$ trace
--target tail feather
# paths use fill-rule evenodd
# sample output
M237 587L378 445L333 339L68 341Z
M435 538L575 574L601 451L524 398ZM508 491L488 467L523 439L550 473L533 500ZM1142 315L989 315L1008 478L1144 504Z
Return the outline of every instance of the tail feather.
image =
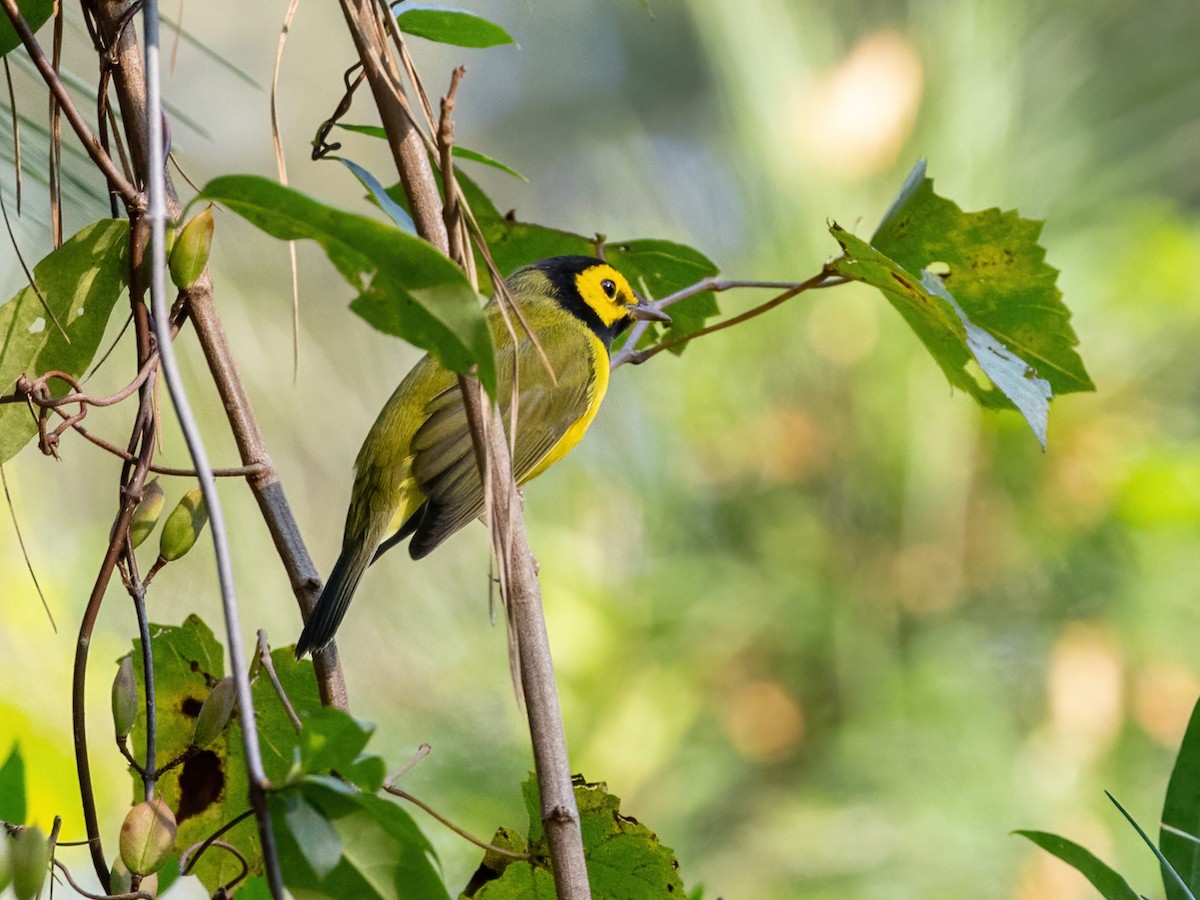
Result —
M335 565L312 613L301 632L295 651L298 660L306 653L320 649L332 639L345 614L362 575L371 561L372 554L360 544L344 548Z

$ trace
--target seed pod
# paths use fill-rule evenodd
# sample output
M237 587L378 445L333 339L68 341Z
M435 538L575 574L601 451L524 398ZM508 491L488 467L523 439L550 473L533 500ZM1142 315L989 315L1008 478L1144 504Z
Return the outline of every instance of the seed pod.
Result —
M130 733L135 722L138 708L138 696L134 672L132 656L127 655L121 659L112 687L111 702L115 736L119 740L124 740Z
M203 704L197 718L193 742L194 747L201 748L211 743L221 734L230 718L236 698L235 685L232 677L228 676L218 681Z
M165 494L156 477L144 486L142 499L134 510L130 527L130 536L132 545L135 549L148 537L158 522L165 503Z
M146 875L158 870L174 846L177 830L175 817L160 796L153 800L137 804L128 813L122 825L120 836L120 858L132 873Z
M46 879L50 858L50 848L47 840L40 828L35 826L20 829L13 833L9 847L11 855L12 877L12 888L17 900L31 900L39 893Z
M176 560L188 552L196 541L208 520L208 510L202 496L201 490L198 486L187 493L167 518L160 539L160 556L167 561Z
M208 263L214 229L214 221L210 207L202 211L185 224L180 231L170 254L169 267L172 280L176 287L184 291L194 286Z

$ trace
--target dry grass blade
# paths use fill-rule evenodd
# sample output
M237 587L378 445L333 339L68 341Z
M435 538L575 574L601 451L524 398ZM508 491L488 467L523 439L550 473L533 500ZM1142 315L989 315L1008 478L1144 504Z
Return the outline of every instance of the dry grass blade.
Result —
M17 216L21 215L22 193L22 184L21 143L19 121L11 73L7 58L4 58L4 68L11 116L14 154L14 174Z
M52 90L49 94L49 117L51 138L49 160L49 173L50 197L53 245L56 249L63 244L62 205L62 153L61 106ZM52 67L56 73L60 73L63 41L63 6L57 3L54 18Z
M31 288L41 303L44 310L66 342L70 344L70 339L62 325L52 311L46 298L36 283L33 274L28 267L17 243L7 212L7 208L4 202L2 189L0 191L0 214L3 218L12 248L25 274Z
M281 29L273 67L270 91L270 109L272 137L280 183L285 186L288 184L285 155L279 126L278 107L278 89L282 59L288 35L298 7L299 0L290 0ZM299 306L298 261L295 241L288 241L292 295L292 380L294 385L298 378Z
M2 486L22 555L33 583L53 630L57 635L57 626L40 585L23 539L15 509L8 486L4 467L0 464L0 482Z

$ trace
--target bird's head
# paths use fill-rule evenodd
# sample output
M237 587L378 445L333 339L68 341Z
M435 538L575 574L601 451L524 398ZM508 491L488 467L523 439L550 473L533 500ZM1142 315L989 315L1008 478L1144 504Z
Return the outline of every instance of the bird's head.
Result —
M509 282L517 283L519 279L545 277L550 295L565 309L584 321L607 346L637 318L670 324L671 318L636 294L625 277L611 265L597 258L582 256L561 256L541 260L514 274Z

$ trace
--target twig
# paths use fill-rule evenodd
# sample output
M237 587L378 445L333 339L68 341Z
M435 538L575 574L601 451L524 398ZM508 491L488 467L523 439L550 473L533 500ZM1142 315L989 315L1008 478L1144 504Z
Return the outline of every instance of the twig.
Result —
M265 630L259 629L257 633L259 658L296 731L300 732L303 726L282 685L274 668L271 658Z
M491 851L515 860L523 860L531 858L529 853L520 853L497 846L474 836L454 823L425 803L411 794L389 783L383 785L383 790L392 795L408 801L421 809L440 823L471 843L487 851Z
M387 777L385 783L389 784L393 783L408 772L428 756L432 749L430 744L426 743L422 743L414 754L397 770Z
M154 895L143 891L137 891L115 894L98 894L87 891L74 880L68 868L60 861L56 859L52 863L62 873L73 890L89 900L154 900Z
M134 455L91 433L78 423L72 425L73 429L91 443L127 461L134 461ZM248 466L219 468L212 469L214 477L248 477L262 473L266 467L261 464L253 464ZM197 477L196 469L165 466L151 463L147 468L151 472L162 475L184 477Z
M242 869L240 873L222 886L216 895L222 895L249 874L249 865L244 855L234 845L210 837L201 845L197 844L189 847L180 860L181 867L193 848L201 847L196 856L211 847L217 847L233 854L241 862Z
M205 851L224 834L240 823L254 814L254 809L247 809L223 825L215 832L198 845L192 845L181 855L179 865L181 874L188 874ZM192 850L196 851L193 856Z
M117 168L110 157L104 152L98 140L80 114L73 101L16 5L16 0L0 0L0 5L7 14L26 49L89 155L108 180L113 189L120 195L128 208L139 208L142 202L142 196Z
M626 363L640 364L663 350L683 344L698 337L715 332L755 317L770 310L806 290L829 287L844 283L841 277L832 275L826 268L819 273L803 282L765 282L708 278L687 287L655 303L655 308L664 309L683 300L704 292L720 292L737 288L753 288L784 289L784 293L759 306L731 318L676 339L666 341L643 350L637 350L636 345L651 323L645 321L636 322L621 349L612 359L610 367L614 369Z
M167 216L165 169L159 72L159 46L157 0L145 0L143 9L149 150L148 177L152 264L151 294L154 324L163 374L195 467L208 510L226 624L227 648L237 693L251 804L255 811L268 883L274 900L283 900L284 888L266 796L267 780L264 772L242 640L239 615L224 517L216 482L176 364L170 332L166 282L165 232Z

